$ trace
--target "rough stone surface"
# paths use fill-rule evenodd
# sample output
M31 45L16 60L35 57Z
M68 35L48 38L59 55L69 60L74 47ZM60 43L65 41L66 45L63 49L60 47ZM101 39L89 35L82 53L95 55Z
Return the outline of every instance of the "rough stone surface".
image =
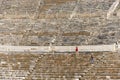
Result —
M38 45L49 45L49 44L53 38L56 38L54 45L73 45L94 44L109 44L114 43L120 39L119 35L120 33L120 27L119 29L120 23L120 3L119 5L111 17L110 20L106 19L107 17L107 13L114 0L79 0L79 2L76 1L78 0L53 0L55 1L49 0L0 0L0 44L9 45L29 45L33 46ZM76 14L71 20L69 16L73 13L74 9L75 9ZM77 6L77 9L74 7Z
M105 52L101 53L103 52L99 53L95 53L89 54L88 53L76 54L76 55L71 53L59 54L37 54L31 53L33 54L27 53L16 53L4 54L0 53L0 80L81 80L107 80L108 78L114 80L120 79L120 72L119 74L120 66L119 64L120 56L118 53ZM94 58L94 62L95 63L91 64L90 59L91 61L91 54Z

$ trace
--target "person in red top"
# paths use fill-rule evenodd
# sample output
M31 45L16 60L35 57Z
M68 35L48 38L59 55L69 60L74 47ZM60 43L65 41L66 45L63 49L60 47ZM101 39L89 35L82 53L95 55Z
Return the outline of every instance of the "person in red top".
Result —
M77 45L75 49L76 54L75 55L76 57L74 58L78 58L79 55L78 52L79 51Z
M78 47L76 45L76 53L78 53Z

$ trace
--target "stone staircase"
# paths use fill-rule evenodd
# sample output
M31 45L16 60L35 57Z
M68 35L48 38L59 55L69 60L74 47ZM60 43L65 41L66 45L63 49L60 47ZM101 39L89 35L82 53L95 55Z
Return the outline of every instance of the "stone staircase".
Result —
M93 65L93 66L87 73L84 77L85 80L89 79L90 80L119 80L120 78L119 76L120 70L119 62L120 63L119 57L120 57L118 53L106 53L104 54L103 52L103 55L96 57L96 61Z
M119 39L119 18L114 20L108 21L110 20L106 20L106 15L108 10L110 6L115 1L113 0L101 0L103 1L95 0L81 0L78 4L78 10L76 10L76 15L72 18L74 19L69 20L69 18L73 11L76 5L77 1L78 0L43 0L43 3L39 10L39 1L41 0L25 0L27 1L22 0L18 1L19 0L3 0L5 1L0 0L0 5L1 3L0 10L0 16L1 20L0 21L0 44L3 45L24 45L39 46L37 45L43 46L42 44L46 44L44 46L48 45L50 45L45 42L50 42L52 37L56 36L56 40L55 44L58 45L63 45L68 46L72 45L99 44L107 44L116 43L116 37L118 41ZM36 13L38 18L34 19L33 20L34 13L35 15Z
M39 54L25 53L27 54L22 53L18 53L14 54L15 53L5 54L1 53L0 56L0 80L78 80L76 79L83 80L119 80L120 78L120 65L119 67L120 59L119 61L120 56L119 53L103 52L99 53L89 53L76 54L76 55L71 53L59 54ZM90 62L90 58L91 54L94 56L94 64L91 64Z

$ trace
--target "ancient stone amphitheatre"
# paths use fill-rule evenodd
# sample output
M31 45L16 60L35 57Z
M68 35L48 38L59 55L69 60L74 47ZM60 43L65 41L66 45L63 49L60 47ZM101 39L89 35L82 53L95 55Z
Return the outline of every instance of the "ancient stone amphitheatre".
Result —
M120 80L120 44L119 46L120 38L120 0L0 0L0 80ZM91 56L94 58L91 64ZM75 51L78 46L78 52Z

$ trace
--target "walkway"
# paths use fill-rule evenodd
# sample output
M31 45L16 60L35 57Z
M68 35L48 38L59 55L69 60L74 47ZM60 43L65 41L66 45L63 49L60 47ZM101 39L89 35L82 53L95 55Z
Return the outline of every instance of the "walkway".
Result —
M54 51L55 52L62 52L60 53L65 52L75 52L75 50L76 46L12 46L1 45L0 48L0 52L45 52L45 53ZM78 51L81 52L105 52L106 51L110 52L114 52L118 49L116 49L116 45L114 44L110 44L112 45L85 45L77 46L78 47Z

